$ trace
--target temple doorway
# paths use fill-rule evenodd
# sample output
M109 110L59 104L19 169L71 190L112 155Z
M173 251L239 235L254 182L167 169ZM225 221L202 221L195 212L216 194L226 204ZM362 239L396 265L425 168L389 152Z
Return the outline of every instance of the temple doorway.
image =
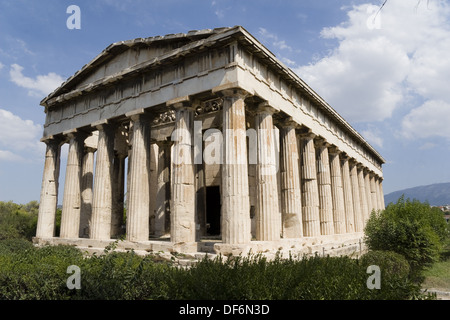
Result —
M211 186L206 188L206 218L207 230L206 232L208 236L217 236L221 234L221 203L220 186Z

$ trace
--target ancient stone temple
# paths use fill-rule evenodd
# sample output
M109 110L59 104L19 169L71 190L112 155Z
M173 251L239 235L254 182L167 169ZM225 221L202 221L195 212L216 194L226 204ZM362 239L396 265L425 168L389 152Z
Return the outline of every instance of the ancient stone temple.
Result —
M146 251L240 253L279 250L309 253L357 244L362 238L364 226L371 211L384 208L382 165L385 161L376 150L298 76L285 66L266 48L241 26L117 42L112 44L40 103L45 107L46 119L42 140L47 146L41 193L39 216L35 243L72 244L88 248L102 248L121 237L120 247ZM61 149L62 144L69 144L64 185L59 185ZM59 192L63 198L60 232L56 234L55 221Z

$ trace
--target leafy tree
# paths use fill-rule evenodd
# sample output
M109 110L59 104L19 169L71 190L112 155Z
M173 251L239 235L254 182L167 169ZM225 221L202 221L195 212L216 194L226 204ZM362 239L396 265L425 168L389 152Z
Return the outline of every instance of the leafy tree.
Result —
M373 212L370 217L365 228L365 242L370 250L375 250L392 251L403 255L408 261L411 267L413 273L417 273L425 267L438 260L448 235L448 226L440 213L432 208L426 203L422 203L416 200L405 200L403 195L396 204L390 203L385 210L377 213Z
M25 238L30 240L35 234L37 222L39 206L38 201L32 201L27 204L23 205L16 204L11 201L7 202L0 202L0 239L6 239Z

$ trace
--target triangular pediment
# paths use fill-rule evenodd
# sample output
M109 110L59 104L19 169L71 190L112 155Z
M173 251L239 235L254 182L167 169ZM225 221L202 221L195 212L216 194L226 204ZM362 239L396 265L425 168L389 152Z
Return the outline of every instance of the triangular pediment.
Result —
M238 30L241 26L230 28L221 28L189 31L188 33L171 34L147 38L139 38L131 40L114 43L109 46L96 57L77 72L46 98L42 100L41 105L45 105L47 101L51 99L75 90L103 80L135 67L156 59L162 56L179 49L194 42L207 39L212 36L234 29Z

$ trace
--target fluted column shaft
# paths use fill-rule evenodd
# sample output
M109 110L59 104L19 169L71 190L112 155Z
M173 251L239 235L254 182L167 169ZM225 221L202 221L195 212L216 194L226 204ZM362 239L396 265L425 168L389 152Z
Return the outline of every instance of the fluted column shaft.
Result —
M157 184L156 205L155 216L155 236L162 236L165 234L166 226L166 214L170 214L170 208L168 199L170 198L170 161L171 147L172 143L168 141L162 142L157 142L158 147L158 151Z
M81 184L82 164L84 153L84 141L88 135L84 133L78 132L69 134L69 148L66 169L63 203L62 214L61 219L60 238L67 239L79 238L81 199Z
M376 208L377 210L381 210L382 209L381 202L381 198L379 186L379 180L378 176L374 175L374 184L375 188L376 202Z
M351 179L350 174L350 170L348 157L343 156L341 161L342 177L342 181L344 200L344 207L346 226L346 233L352 233L356 231L355 224L355 214L353 204L353 195Z
M194 109L190 107L185 103L178 103L174 105L176 114L175 130L172 136L172 141L174 141L173 158L172 187L171 227L171 240L173 243L188 242L195 242L196 238L195 221L195 190L194 149L193 139L194 125Z
M99 131L98 147L96 157L96 164L94 180L93 196L93 200L90 236L91 239L102 240L109 240L111 237L110 233L111 229L113 187L113 168L115 127L110 124L103 124L96 127Z
M370 175L368 171L366 170L364 170L364 179L366 195L367 206L367 210L365 220L365 224L367 220L369 218L373 208L372 201L371 191L370 182Z
M131 127L132 132L131 137L131 154L129 164L129 188L128 186L129 200L127 213L126 234L127 241L147 241L149 236L150 192L149 178L150 166L150 121L145 114L131 115L132 126Z
M330 166L329 162L328 145L323 143L319 143L316 149L317 153L317 178L319 194L320 227L322 235L330 235L335 233L334 227L333 214L333 204L331 183Z
M281 185L282 207L283 235L284 238L299 238L303 236L302 212L300 176L299 161L299 152L296 134L296 124L291 122L281 129Z
M377 191L375 181L375 177L373 174L369 174L370 189L371 195L371 199L372 207L374 210L378 210L379 208L378 209Z
M221 226L222 232L222 241L227 244L244 244L250 242L251 238L248 172L246 138L245 104L244 100L247 93L241 90L224 90L223 115L223 163L221 167L222 191L221 189L222 205Z
M89 232L92 213L93 184L94 174L94 164L95 160L94 153L97 149L89 148L85 148L83 160L82 170L81 185L81 198L80 221L80 227L79 236L83 238L89 237L90 232Z
M329 152L330 160L330 168L331 182L332 192L333 212L334 230L336 234L342 234L347 232L346 222L345 215L344 194L342 177L341 168L340 158L339 153L335 150L331 151L333 152Z
M256 239L262 241L270 241L279 240L281 231L280 218L280 214L278 198L277 177L277 164L275 148L274 131L272 115L275 110L264 102L258 108L255 118L255 128L257 132L257 155L258 155L256 167L256 193L257 197L256 206Z
M385 203L383 189L382 183L383 179L381 177L379 180L379 188L380 200L380 204L381 208L379 209L384 210L385 208Z
M314 144L314 135L305 135L301 137L301 167L302 173L301 177L302 187L302 202L303 232L305 237L320 236L320 228L319 199L319 194L317 181L316 160L316 154Z
M358 167L358 181L360 200L361 212L362 228L366 227L365 226L365 223L368 216L368 210L367 197L365 184L363 168L362 167Z
M358 169L356 164L352 163L350 170L350 175L352 191L353 203L353 207L355 226L355 232L363 232L363 220L362 201L360 195Z
M55 139L45 141L46 145L47 145L46 150L45 160L42 183L41 189L40 200L38 219L36 234L36 238L50 238L54 236L55 226L55 221L58 197L58 186L60 162L60 149L61 141Z

